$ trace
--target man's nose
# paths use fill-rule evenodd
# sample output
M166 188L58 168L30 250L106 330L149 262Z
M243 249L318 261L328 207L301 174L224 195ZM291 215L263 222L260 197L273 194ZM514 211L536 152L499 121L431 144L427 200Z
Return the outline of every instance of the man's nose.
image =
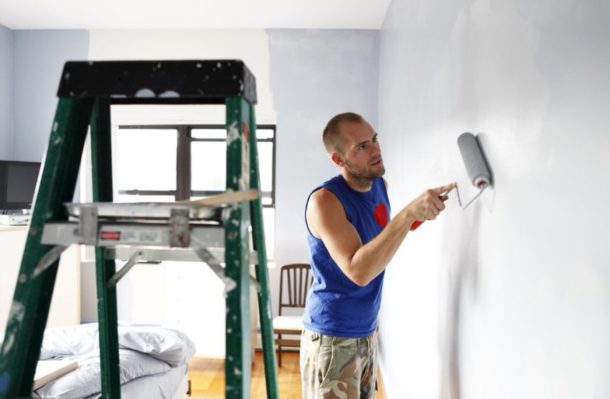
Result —
M372 145L369 146L369 151L371 155L377 155L381 153L379 142L373 142Z

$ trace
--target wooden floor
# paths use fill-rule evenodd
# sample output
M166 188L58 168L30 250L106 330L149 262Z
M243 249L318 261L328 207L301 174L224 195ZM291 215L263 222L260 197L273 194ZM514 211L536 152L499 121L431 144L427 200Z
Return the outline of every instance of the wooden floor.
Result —
M189 377L191 381L192 394L191 398L196 399L224 399L224 360L218 359L193 358L189 363ZM298 352L284 352L282 355L282 367L278 369L278 383L280 399L296 399L301 398L301 389ZM252 370L251 395L253 399L266 398L266 391L264 373L264 366L261 352L257 352L255 363ZM381 388L376 397L378 399L385 399L381 383L379 388Z

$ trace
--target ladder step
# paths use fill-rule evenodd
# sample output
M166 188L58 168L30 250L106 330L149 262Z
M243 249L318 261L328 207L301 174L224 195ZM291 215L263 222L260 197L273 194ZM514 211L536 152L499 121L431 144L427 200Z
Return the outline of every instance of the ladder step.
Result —
M103 202L93 203L69 203L65 204L68 214L75 217L79 217L88 211L94 209L96 212L97 217L116 218L159 219L169 219L173 210L183 210L188 211L189 219L198 220L220 220L222 210L221 205L228 205L253 200L259 197L257 190L247 190L249 191L228 192L218 195L196 200L175 202L154 202L120 203Z
M167 224L141 223L105 223L100 221L95 245L101 247L112 247L124 245L141 246L170 247L172 232L171 226ZM42 244L68 246L74 244L90 244L83 241L79 228L79 222L51 222L44 225L42 240ZM191 247L196 247L198 243L211 248L224 248L224 236L225 232L224 227L218 225L190 224Z

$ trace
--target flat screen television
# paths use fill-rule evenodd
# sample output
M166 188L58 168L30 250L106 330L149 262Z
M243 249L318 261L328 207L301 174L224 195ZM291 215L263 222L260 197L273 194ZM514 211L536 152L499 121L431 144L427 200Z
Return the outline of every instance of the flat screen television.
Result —
M8 210L29 209L31 208L34 195L40 167L40 162L8 161L0 161L0 210Z

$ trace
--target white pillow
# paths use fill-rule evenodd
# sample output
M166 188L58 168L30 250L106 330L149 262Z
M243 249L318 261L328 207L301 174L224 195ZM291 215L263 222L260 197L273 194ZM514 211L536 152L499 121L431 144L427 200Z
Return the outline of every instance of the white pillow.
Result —
M98 350L99 346L98 329L97 323L84 324L66 327L53 327L45 329L39 360L56 359L86 354Z
M165 361L172 367L187 363L190 358L194 355L196 349L194 343L183 333L177 330L157 327L143 327L136 326L132 327L119 327L119 347L126 348L139 351L157 359Z
M166 362L173 367L186 363L196 352L195 344L183 332L167 328L152 326L118 326L119 348L135 350L149 355L155 358ZM40 360L59 359L81 355L99 351L98 323L87 324L67 327L53 327L45 330L40 356Z
M97 349L95 352L73 358L79 362L79 367L75 370L55 380L48 383L35 392L42 398L49 399L59 398L64 399L80 398L85 397L101 392L100 361ZM137 378L169 371L171 368L166 362L159 360L138 352L126 349L119 349L120 367L120 382L123 384Z

